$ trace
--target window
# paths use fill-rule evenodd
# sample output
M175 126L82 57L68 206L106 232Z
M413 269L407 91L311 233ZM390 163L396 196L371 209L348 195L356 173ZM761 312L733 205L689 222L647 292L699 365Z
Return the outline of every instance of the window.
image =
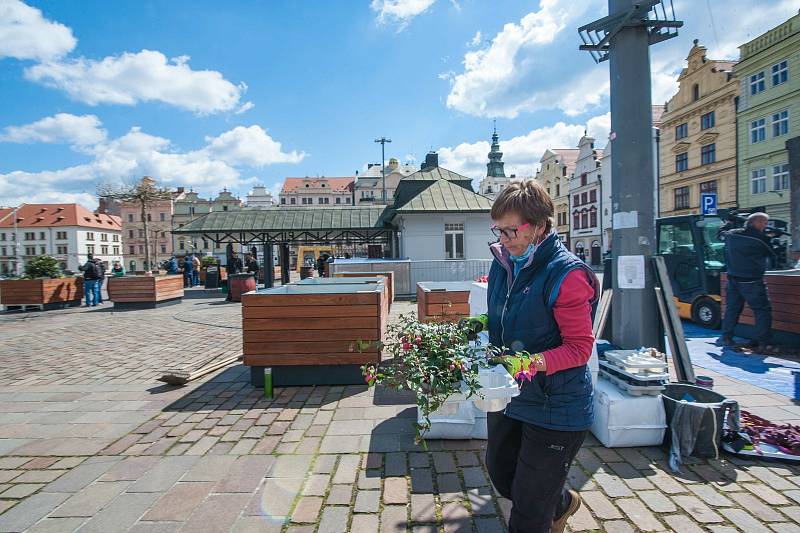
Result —
M293 205L297 204L296 203L296 198L292 197L290 203Z
M152 220L151 214L149 213L147 213L146 217L148 222L151 222Z
M159 214L159 218L161 222L164 222L165 220L165 213L161 212Z
M161 253L166 253L166 245L161 245Z
M581 195L581 205L588 203L588 193L586 192L582 192Z
M337 204L341 204L341 197L336 197L335 202Z
M320 197L319 199L318 197L318 204L323 204L325 199Z
M203 249L207 249L209 248L208 243L208 241L204 238L202 239L203 245Z
M39 235L39 240L46 240L45 232L40 232Z
M228 206L223 206L223 211L228 211Z
M117 234L113 234L112 237L112 242L119 242L119 235Z
M0 241L6 241L6 234L4 233L0 233Z
M113 246L113 254L115 255L119 255L120 251L120 247L118 246Z
M87 253L89 253L93 254L95 251L95 245L88 245L86 246L87 250Z
M704 165L710 164L715 162L715 145L713 142L712 144L701 146L701 164Z
M36 240L35 237L35 232L25 232L25 240Z
M715 126L715 115L714 110L710 112L705 114L701 116L701 130L709 129Z
M686 209L690 207L690 191L688 186L675 188L674 193L675 209Z
M750 128L751 138L751 144L765 141L766 135L765 119L761 118L751 122Z
M557 183L556 186L556 197L560 196L560 183Z
M773 190L778 191L785 190L789 189L789 164L782 164L773 166L772 175L773 173Z
M143 245L139 245L139 254L144 254L144 247Z
M596 202L597 200L597 190L595 189L593 189L589 191L589 202Z
M589 226L589 219L588 210L584 209L583 209L581 213L581 227L584 228L588 228Z
M65 231L60 231L56 232L56 239L59 240L66 240L67 238L67 232Z
M108 246L106 245L101 245L101 255L108 255Z
M162 231L161 234L161 238L165 238L166 236L165 232Z
M86 235L86 240L94 240L94 233L92 232L87 232Z
M195 208L194 206L190 206L189 209L189 214L194 215L195 215Z
M772 132L774 138L779 136L788 134L789 128L788 109L783 111L779 112L772 115Z
M587 175L586 173L582 173L581 176L581 186L585 186L587 183Z
M698 84L694 84L692 90L693 97L693 101L696 101L700 99L700 91L699 86Z
M132 214L128 214L128 222L133 222L134 218L134 215Z
M575 206L579 206L580 204L580 195L578 194L574 194L573 197L573 205Z
M710 180L712 181L707 181L699 184L700 193L717 193L717 180Z
M464 223L457 223L455 224L445 224L445 259L464 259Z
M281 204L284 205L286 204L286 198L281 198Z
M47 254L46 246L42 245L41 247L40 245L40 254L43 255Z
M131 245L130 247L129 245L129 252L131 255L135 254L135 247Z
M675 134L676 140L679 140L687 137L688 135L688 124L686 123L682 123L675 128Z
M597 211L595 208L591 208L589 212L590 219L589 222L589 227L593 228L598 226L597 225Z
M0 256L6 256L7 254L7 249L5 246L1 246L3 247L0 247Z
M179 243L179 249L181 250L185 250L185 242L184 240L180 240Z
M350 202L350 197L347 197L346 199L346 203L349 204Z
M688 153L684 152L676 155L675 158L676 172L680 172L684 171L688 169Z
M60 255L67 255L68 253L68 247L65 245L58 245L57 248L57 254Z
M576 213L573 213L573 225L574 229L581 229L580 224L580 215L578 212L574 212Z
M787 60L784 60L776 64L771 67L772 79L772 85L776 86L786 82L788 79L788 65Z
M765 90L764 72L763 71L750 76L750 96L755 95Z
M138 230L138 237L140 238L144 238L145 234L143 229L139 229L141 230Z
M103 242L108 242L108 234L105 233L101 233L100 236L100 241Z
M129 238L134 238L134 230L129 230Z
M751 190L752 194L758 194L766 192L766 169L762 168L751 171Z
M30 256L35 256L36 254L36 247L34 246L26 246L25 248L26 252L25 255Z

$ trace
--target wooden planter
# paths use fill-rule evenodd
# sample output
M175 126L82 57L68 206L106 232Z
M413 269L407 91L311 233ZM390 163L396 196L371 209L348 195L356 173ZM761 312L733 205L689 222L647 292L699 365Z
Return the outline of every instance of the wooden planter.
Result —
M457 321L464 317L469 316L470 312L469 298L471 287L471 282L417 282L417 297L418 317L420 321Z
M800 307L798 303L800 299L800 271L786 271L779 273L768 273L764 276L772 309L772 327L774 339L781 344L793 346L800 346ZM755 318L753 313L749 306L745 305L736 328L736 335L751 339L754 332ZM724 316L726 305L726 296L727 276L723 274L721 280L722 311Z
M388 321L388 316L391 300L389 289L385 281L386 277L373 275L371 276L366 276L342 278L306 278L295 283L297 285L326 285L337 286L360 285L380 285L383 289L381 307L382 327L384 331Z
M389 296L389 300L390 306L394 301L395 296L394 287L394 272L390 271L386 271L382 272L335 272L333 275L334 278L339 277L367 277L382 276L385 278Z
M164 276L128 276L108 278L108 287L109 299L113 301L115 310L150 309L180 303L184 295L183 275L166 275Z
M22 308L28 306L40 306L45 310L55 309L80 305L84 293L82 276L72 278L0 280L0 303L10 309Z
M387 319L385 315L385 287L382 283L353 285L339 284L290 285L242 294L243 340L244 365L251 366L251 380L254 386L263 386L263 369L271 366L273 383L280 386L305 385L363 384L360 365L380 362L380 352L373 342L382 339ZM364 346L370 340L372 345Z

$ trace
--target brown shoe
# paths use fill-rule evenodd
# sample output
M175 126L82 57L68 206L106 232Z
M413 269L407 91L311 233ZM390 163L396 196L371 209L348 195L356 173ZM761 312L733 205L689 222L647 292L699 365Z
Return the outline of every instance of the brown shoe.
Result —
M582 503L580 495L576 491L568 490L571 497L571 501L567 509L562 516L554 520L551 529L551 533L563 533L567 523L567 521L580 507Z

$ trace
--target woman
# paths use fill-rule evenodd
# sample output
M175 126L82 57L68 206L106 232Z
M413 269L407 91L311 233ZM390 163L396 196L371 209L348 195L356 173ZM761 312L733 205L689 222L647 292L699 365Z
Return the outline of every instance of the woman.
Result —
M125 270L124 268L119 261L115 261L111 270L112 276L115 277L121 277L125 275Z
M598 294L598 280L587 266L565 248L552 228L553 204L545 190L534 181L512 183L502 191L492 206L493 231L500 239L490 247L494 257L488 278L489 334L492 345L505 347L509 353L523 350L530 353L536 372L532 380L522 380L520 395L514 398L504 411L488 413L487 469L498 492L513 502L509 525L509 532L563 532L568 517L576 512L581 503L578 492L563 489L570 466L592 423L593 404L591 375L587 365L593 347L592 310Z

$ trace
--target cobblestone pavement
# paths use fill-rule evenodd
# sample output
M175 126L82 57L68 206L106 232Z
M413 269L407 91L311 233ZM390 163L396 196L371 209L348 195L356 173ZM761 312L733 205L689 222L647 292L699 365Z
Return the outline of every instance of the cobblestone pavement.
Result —
M413 444L414 410L407 397L361 386L276 388L276 400L268 401L248 384L246 367L236 366L186 388L167 387L153 381L164 366L187 365L201 361L216 350L239 351L239 306L202 299L159 310L124 313L73 311L0 316L0 531L59 532L343 532L347 531L502 532L510 504L493 493L483 462L484 441L430 441L428 451ZM662 448L605 449L590 436L570 473L569 484L581 492L585 504L569 523L570 531L800 532L800 467L723 457L718 460L692 460L678 477L669 472ZM766 391L716 375L717 388L748 403L794 405ZM410 304L396 303L392 314L412 310Z

